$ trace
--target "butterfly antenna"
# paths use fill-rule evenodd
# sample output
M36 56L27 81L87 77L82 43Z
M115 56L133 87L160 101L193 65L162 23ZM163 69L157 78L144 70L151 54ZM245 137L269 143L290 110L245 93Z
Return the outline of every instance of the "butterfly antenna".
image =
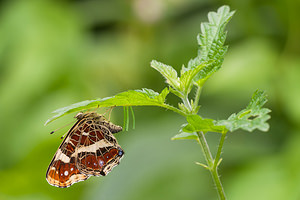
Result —
M56 130L50 132L50 134L52 134L57 131L75 122L71 122L61 127L56 129Z
M62 139L66 136L67 132L62 136L61 137L60 139Z

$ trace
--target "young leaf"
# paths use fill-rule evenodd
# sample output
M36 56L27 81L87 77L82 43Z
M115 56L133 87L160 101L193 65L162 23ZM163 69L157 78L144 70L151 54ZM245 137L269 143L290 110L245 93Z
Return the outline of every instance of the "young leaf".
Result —
M185 95L181 92L177 90L170 86L169 89L169 91L180 98L183 98L184 96Z
M234 14L234 11L230 12L230 8L227 6L223 6L218 9L217 13L215 12L209 12L208 17L209 23L201 23L201 32L197 38L199 46L198 56L195 58L189 61L187 69L193 69L205 62L211 61L211 63L203 68L195 78L197 85L202 86L205 81L214 73L219 70L223 62L224 56L227 50L227 46L224 46L225 41L226 37L226 33L224 30L226 25Z
M182 91L184 95L185 95L189 94L192 88L194 82L193 80L196 75L206 66L205 64L201 64L199 65L193 69L191 69L187 71L184 70L184 66L181 72L181 76L179 82L180 80L180 91Z
M157 99L159 102L164 103L167 95L169 94L169 92L168 88L164 88L162 92L154 98Z
M152 60L151 65L151 67L157 70L158 71L166 78L166 82L170 85L175 89L178 89L180 85L179 82L179 78L178 78L176 70L172 67L168 65L166 65L162 63L155 60Z
M251 100L248 106L237 114L233 114L226 120L220 120L215 122L216 125L222 125L226 126L226 128L232 132L240 128L241 129L246 130L251 132L255 129L258 129L262 131L268 131L269 127L269 125L266 121L271 118L269 114L268 113L272 111L266 108L262 108L263 106L267 101L266 95L263 91L259 91L257 90L253 95Z
M178 108L184 112L187 113L191 112L190 111L183 103L178 103Z

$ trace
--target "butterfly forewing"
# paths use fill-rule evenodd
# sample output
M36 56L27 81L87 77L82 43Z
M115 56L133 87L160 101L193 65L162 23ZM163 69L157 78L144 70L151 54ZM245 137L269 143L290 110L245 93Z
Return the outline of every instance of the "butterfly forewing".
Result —
M92 112L83 114L81 113L76 116L78 120L75 125L71 128L66 137L60 146L50 164L47 171L46 180L52 185L59 187L68 187L76 182L85 180L91 176L105 175L110 172L113 167L119 164L120 159L123 157L124 152L118 143L116 139L112 134L121 131L122 127L115 125L108 121L102 116Z

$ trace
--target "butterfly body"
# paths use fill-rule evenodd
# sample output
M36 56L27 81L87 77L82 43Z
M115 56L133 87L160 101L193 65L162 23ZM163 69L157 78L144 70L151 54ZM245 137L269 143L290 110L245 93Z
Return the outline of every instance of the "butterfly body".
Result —
M46 175L46 179L50 185L58 187L68 187L77 182L86 180L91 176L106 176L112 169L112 168L119 164L120 160L125 153L117 141L113 134L122 131L122 127L115 125L104 118L105 117L94 112L89 112L87 113L79 113L76 115L77 121L69 131L63 142L61 143L49 166Z

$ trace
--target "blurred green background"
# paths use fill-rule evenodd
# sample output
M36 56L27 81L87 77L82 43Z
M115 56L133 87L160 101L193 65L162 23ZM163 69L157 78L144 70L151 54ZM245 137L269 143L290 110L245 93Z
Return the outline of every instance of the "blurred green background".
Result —
M130 1L118 0L66 0L62 1L38 0L2 1L0 3L0 192L0 200L21 199L94 199L111 200L194 199L215 200L217 196L210 174L203 168L194 164L195 161L204 161L200 147L193 141L171 141L170 138L178 132L181 124L185 122L184 118L166 110L152 107L134 108L136 116L136 128L116 135L126 154L121 163L106 177L93 177L86 181L78 183L67 189L62 189L51 186L45 180L46 169L59 145L61 135L69 129L67 127L50 136L49 132L74 120L72 115L65 116L45 127L44 122L50 117L53 110L84 100L106 97L130 89L150 88L160 92L165 86L163 78L149 64L151 60L155 59L173 66L178 70L197 54L196 36L199 31L200 22L207 21L207 13L225 4L237 11L227 28L228 32L227 42L230 46L222 69L207 82L202 93L200 114L205 117L223 119L245 107L256 89L265 89L270 98L266 106L271 109L270 131L266 133L256 131L251 133L240 131L228 135L222 155L223 159L220 169L221 178L229 200L300 200L300 48L300 1L289 0L283 1L227 0L134 0ZM123 125L123 116L122 109L114 108L112 122ZM207 137L213 153L217 145L219 135L210 132ZM178 102L170 94L168 101L172 103Z

